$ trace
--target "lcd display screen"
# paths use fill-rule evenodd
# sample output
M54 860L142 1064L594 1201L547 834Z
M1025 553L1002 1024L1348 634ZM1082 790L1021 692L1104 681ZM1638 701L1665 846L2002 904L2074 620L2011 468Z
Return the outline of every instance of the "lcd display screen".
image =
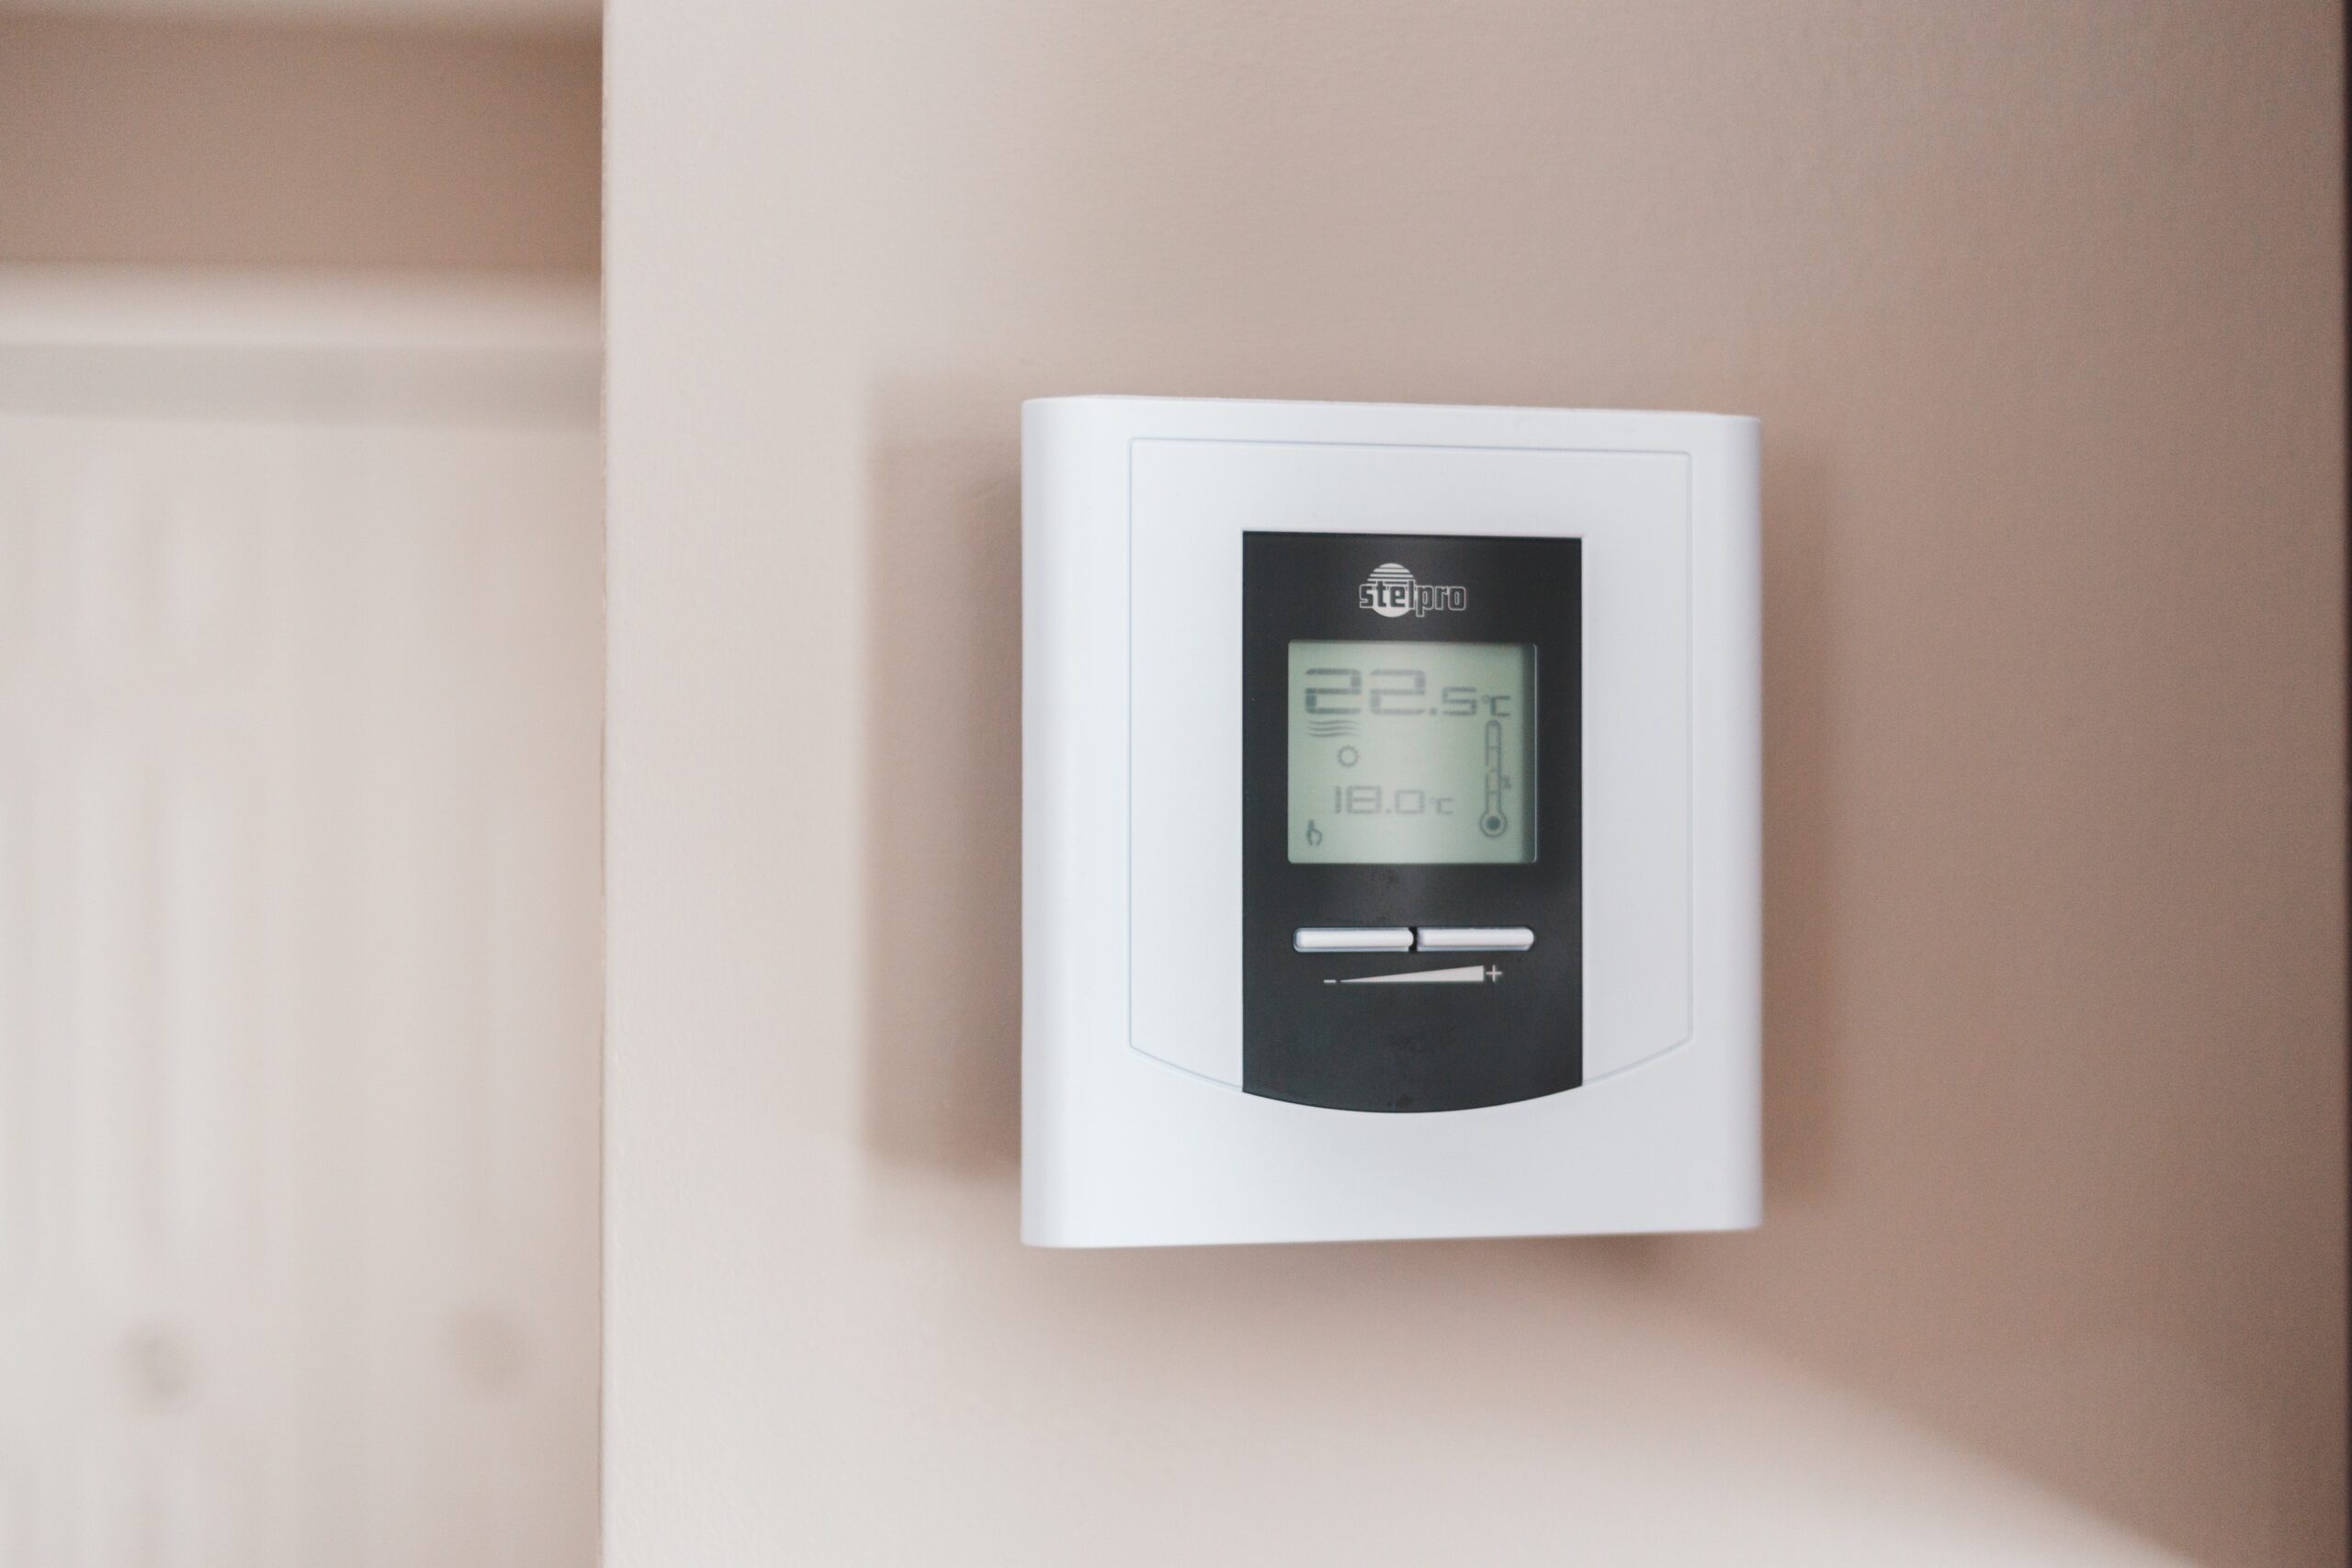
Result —
M1484 863L1532 862L1537 852L1531 782L1534 757L1535 649L1532 644L1385 641L1291 641L1288 646L1288 859L1295 863Z

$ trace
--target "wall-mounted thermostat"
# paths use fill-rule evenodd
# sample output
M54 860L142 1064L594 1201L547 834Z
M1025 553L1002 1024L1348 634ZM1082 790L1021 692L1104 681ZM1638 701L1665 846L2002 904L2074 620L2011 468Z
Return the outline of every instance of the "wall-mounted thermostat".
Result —
M1757 425L1750 419L1697 414L1098 398L1033 400L1024 410L1023 1238L1037 1245L1100 1246L1734 1228L1759 1218L1758 618Z

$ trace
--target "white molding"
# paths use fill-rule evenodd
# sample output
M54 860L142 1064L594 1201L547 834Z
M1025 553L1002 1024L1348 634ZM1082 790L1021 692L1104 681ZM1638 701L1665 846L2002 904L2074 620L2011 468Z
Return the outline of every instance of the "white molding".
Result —
M343 348L451 348L596 353L601 331L597 286L590 279L547 276L371 274L352 272L22 266L0 268L0 346L43 344Z
M598 415L602 366L600 299L593 280L548 276L497 276L68 267L0 268L0 409L127 414L159 412L461 423L594 424Z
M604 9L598 0L6 0L0 4L0 16L33 16L77 20L174 23L239 23L302 26L428 27L539 35L599 35Z

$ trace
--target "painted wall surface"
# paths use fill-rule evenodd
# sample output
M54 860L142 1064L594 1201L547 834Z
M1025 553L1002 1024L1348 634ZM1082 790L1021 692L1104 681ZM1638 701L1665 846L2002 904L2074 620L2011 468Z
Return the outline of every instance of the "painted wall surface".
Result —
M2335 1562L2344 1555L2343 372L2338 11L2325 5L1713 3L1001 5L621 3L608 20L609 578L606 1543L615 1568L720 1562ZM1769 1220L1742 1236L1046 1256L1016 1246L1018 400L1082 390L1718 409L1765 422Z
M368 27L0 15L0 262L485 269L592 273L599 264L600 54L594 36Z

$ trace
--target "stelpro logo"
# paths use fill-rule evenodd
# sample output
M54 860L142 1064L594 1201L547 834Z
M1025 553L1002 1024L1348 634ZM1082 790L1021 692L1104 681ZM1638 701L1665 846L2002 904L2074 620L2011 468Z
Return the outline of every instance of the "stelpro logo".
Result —
M1410 570L1396 563L1384 563L1374 570L1359 589L1358 604L1391 619L1409 613L1418 617L1435 612L1466 610L1466 589L1460 585L1420 584Z

